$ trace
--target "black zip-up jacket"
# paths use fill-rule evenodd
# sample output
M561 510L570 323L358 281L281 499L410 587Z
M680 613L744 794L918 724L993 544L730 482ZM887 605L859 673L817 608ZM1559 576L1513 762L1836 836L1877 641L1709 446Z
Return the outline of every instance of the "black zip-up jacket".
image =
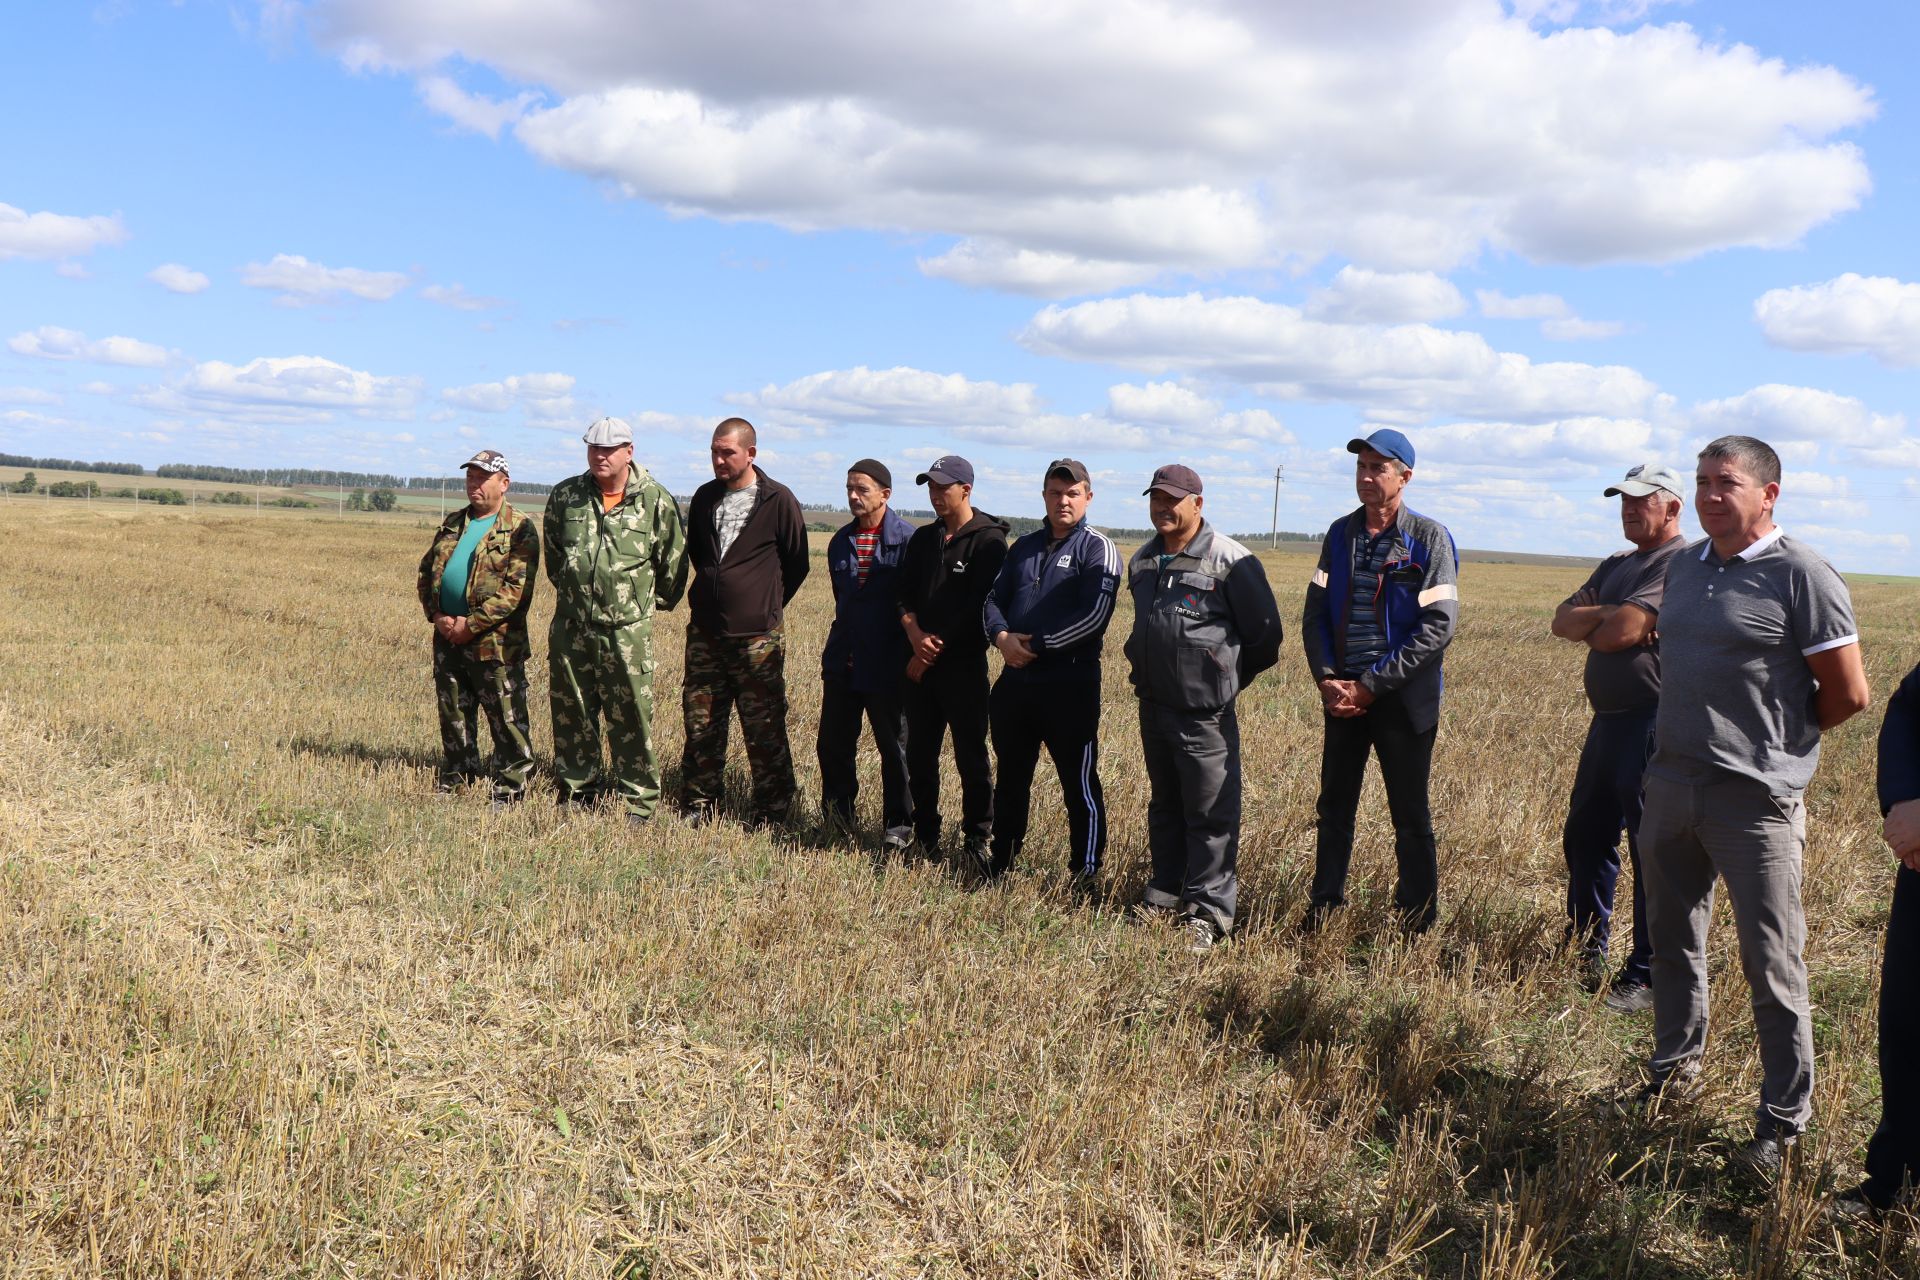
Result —
M970 520L950 539L944 539L945 525L937 520L916 530L907 543L896 580L901 614L913 613L921 629L942 639L944 649L936 670L950 663L983 664L987 641L981 626L982 609L1007 554L1008 523L977 509Z
M719 554L714 518L716 505L727 489L717 478L701 486L692 497L688 517L688 545L694 576L688 595L692 624L713 635L738 638L763 635L781 628L785 609L807 576L809 563L805 526L799 503L790 490L756 468L759 489L747 522L723 559Z

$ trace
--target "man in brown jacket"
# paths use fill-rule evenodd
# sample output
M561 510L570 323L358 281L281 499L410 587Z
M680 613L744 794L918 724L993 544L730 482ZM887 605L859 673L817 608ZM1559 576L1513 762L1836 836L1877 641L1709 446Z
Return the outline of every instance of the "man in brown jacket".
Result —
M482 450L464 465L468 506L446 517L420 564L417 589L425 615L434 627L433 666L444 755L437 788L444 793L491 772L494 808L502 808L522 800L533 768L526 697L525 663L530 650L526 619L533 595L539 558L539 538L532 521L505 502L509 481L507 458L495 450ZM490 770L484 770L478 748L478 715L484 709L494 748Z

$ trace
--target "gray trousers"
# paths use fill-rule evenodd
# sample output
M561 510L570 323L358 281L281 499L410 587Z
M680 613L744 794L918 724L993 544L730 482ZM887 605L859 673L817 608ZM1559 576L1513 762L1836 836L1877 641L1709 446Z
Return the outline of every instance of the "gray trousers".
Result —
M1805 833L1804 806L1799 795L1773 795L1758 781L1725 775L1711 782L1679 783L1648 774L1639 835L1643 867L1646 874L1656 1041L1650 1069L1656 1081L1697 1072L1705 1048L1709 1009L1706 947L1716 876L1725 881L1736 924L1742 965L1750 990L1764 1073L1755 1133L1783 1137L1803 1130L1811 1114L1814 1062L1801 890Z
M1239 732L1234 704L1209 712L1180 711L1143 699L1139 704L1143 753L1150 789L1148 816L1151 879L1143 897L1148 904L1199 915L1211 921L1223 937L1232 931L1237 901L1237 861L1242 802Z

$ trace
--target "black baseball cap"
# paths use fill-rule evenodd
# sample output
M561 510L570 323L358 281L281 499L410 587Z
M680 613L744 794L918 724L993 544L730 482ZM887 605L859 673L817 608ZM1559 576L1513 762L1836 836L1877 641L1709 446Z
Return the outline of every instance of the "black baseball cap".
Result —
M1202 494L1202 481L1196 472L1182 464L1169 464L1156 470L1147 488L1142 491L1144 496L1157 491L1163 492L1178 500Z
M1071 458L1061 458L1050 463L1044 474L1044 479L1049 480L1059 476L1064 476L1074 483L1090 484L1090 477L1084 464Z
M957 484L973 485L974 481L974 469L968 460L957 455L946 455L938 459L915 478L915 484L925 484L930 481L944 485Z

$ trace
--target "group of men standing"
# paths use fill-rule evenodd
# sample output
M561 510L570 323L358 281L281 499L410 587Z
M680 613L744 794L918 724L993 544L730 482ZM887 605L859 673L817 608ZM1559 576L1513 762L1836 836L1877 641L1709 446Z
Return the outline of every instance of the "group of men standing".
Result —
M1098 755L1102 646L1123 577L1135 606L1125 654L1138 703L1152 867L1141 907L1175 916L1204 950L1234 928L1241 798L1237 693L1278 658L1283 626L1259 559L1205 521L1202 479L1185 465L1161 467L1146 488L1155 535L1127 561L1086 518L1094 487L1083 463L1059 458L1043 473L1044 524L1009 544L1007 523L973 507L973 466L948 455L917 476L936 518L917 529L892 510L889 468L862 458L846 474L849 521L827 547L835 616L822 656L818 741L824 819L852 828L863 720L879 752L884 849L932 854L941 847L940 762L948 737L961 781L961 860L990 879L1020 855L1040 750L1052 758L1069 824L1069 872L1083 885L1099 872L1108 834ZM1553 634L1586 647L1585 689L1593 711L1564 828L1569 936L1588 982L1617 1012L1654 1011L1647 1107L1691 1086L1704 1056L1707 1022L1706 934L1717 880L1728 886L1765 1069L1753 1136L1736 1158L1760 1171L1775 1169L1811 1116L1813 1049L1800 891L1807 789L1823 733L1866 707L1869 697L1848 590L1829 563L1773 525L1780 459L1763 441L1730 435L1700 451L1693 488L1704 539L1690 546L1679 531L1687 484L1672 468L1642 463L1610 488L1630 550L1608 558L1554 614ZM616 793L636 822L652 815L662 788L651 739L652 616L691 589L683 691L682 803L696 821L710 818L720 797L730 715L737 704L746 733L756 820L786 823L795 794L786 727L784 610L809 572L804 526L795 496L757 468L753 426L729 418L711 440L714 480L696 491L684 524L675 500L634 460L628 426L603 418L587 431L588 471L554 487L543 520L547 575L558 595L549 644L556 781L564 804ZM1404 434L1387 428L1350 442L1360 507L1328 528L1307 594L1302 639L1324 712L1316 862L1305 927L1318 928L1343 902L1366 758L1378 757L1394 832L1397 912L1411 932L1435 922L1440 878L1427 788L1442 693L1442 660L1458 619L1457 553L1447 529L1403 504L1416 456ZM506 500L507 459L485 449L466 463L469 506L444 521L420 566L419 597L431 623L447 788L491 772L496 806L521 799L532 771L525 700L526 619L543 541ZM1920 1173L1920 1108L1893 1079L1914 1058L1886 1003L1909 998L1920 971L1920 670L1890 708L1880 747L1885 832L1901 861L1881 1008L1886 1114L1869 1156L1871 1177L1845 1203L1879 1209ZM1608 956L1622 834L1633 871L1632 944L1609 982ZM483 770L475 733L483 710L495 742L492 769ZM1005 660L990 685L987 647Z
M730 716L737 704L746 734L757 820L785 822L796 790L786 735L783 611L809 571L804 522L794 494L755 467L755 429L740 418L716 427L710 449L715 479L697 489L685 522L674 497L633 458L631 428L620 419L603 417L586 430L587 470L556 485L548 496L541 533L505 502L509 463L498 451L483 450L465 464L469 505L444 520L419 568L419 597L435 632L434 651L444 753L439 782L443 790L490 775L496 808L522 800L532 771L525 699L526 621L542 553L557 598L548 643L555 778L562 806L580 806L614 795L635 823L652 817L663 789L652 733L653 615L690 599L682 703L686 731L681 770L683 805L696 821L710 818L721 794ZM494 744L492 768L483 769L476 738L478 710L485 709Z

